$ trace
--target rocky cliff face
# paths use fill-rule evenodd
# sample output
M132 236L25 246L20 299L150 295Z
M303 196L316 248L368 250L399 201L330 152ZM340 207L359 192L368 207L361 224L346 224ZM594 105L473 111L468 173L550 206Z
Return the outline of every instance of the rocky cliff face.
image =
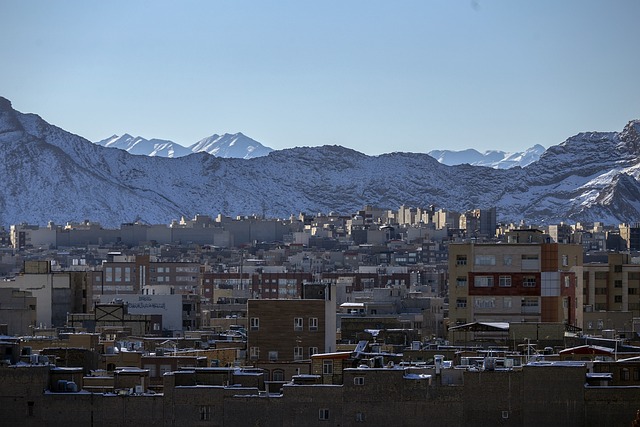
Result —
M242 215L257 214L269 217L287 217L302 211L352 213L367 204L395 210L402 204L413 206L436 206L459 211L496 206L500 220L534 222L583 221L626 222L639 220L640 188L638 181L639 122L633 121L621 132L579 134L546 151L539 160L524 168L498 169L465 165L447 167L426 154L400 153L370 156L339 146L291 149L272 152L267 156L250 159L221 158L202 153L176 158L136 156L126 152L102 147L47 123L38 116L15 111L8 100L0 98L0 174L3 178L0 188L0 225L24 222L43 224L50 220L60 223L89 219L110 227L137 220L153 223L166 223L183 215L208 214Z

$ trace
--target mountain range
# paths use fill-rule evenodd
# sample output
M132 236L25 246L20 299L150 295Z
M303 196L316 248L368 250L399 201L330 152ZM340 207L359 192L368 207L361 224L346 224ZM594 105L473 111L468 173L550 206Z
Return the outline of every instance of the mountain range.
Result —
M222 158L242 158L247 159L265 156L274 150L240 133L219 135L215 134L186 147L169 140L157 139L148 140L140 136L134 137L128 134L112 136L94 143L105 147L123 149L131 154L175 158L202 151ZM509 152L492 150L481 153L474 149L470 149L458 151L448 150L434 150L427 153L441 163L452 166L461 164L506 169L517 166L523 167L536 161L544 153L545 149L542 145L536 145L522 152Z
M481 153L474 149L468 149L459 151L445 150L432 150L428 154L433 157L441 163L451 166L463 164L469 164L475 166L483 166L502 169L507 169L517 166L524 167L538 160L546 149L541 145L537 144L532 147L522 152L509 152L492 150Z
M227 134L221 135L215 134L186 147L169 140L153 139L148 140L140 136L134 137L128 134L113 136L95 143L105 147L122 149L132 154L173 158L180 157L199 152L205 152L218 157L229 158L242 158L247 159L264 156L273 150L246 136L241 133Z
M182 216L192 217L196 214L261 215L268 217L288 217L299 212L335 212L349 214L367 205L396 210L400 205L438 207L462 212L468 209L496 207L499 220L539 224L544 223L602 221L609 224L638 221L640 209L640 120L630 121L621 132L584 132L547 149L538 160L524 167L501 169L469 165L447 166L426 154L401 152L370 156L339 146L306 147L274 151L265 156L247 159L217 157L201 152L175 158L141 156L101 146L50 124L35 114L25 114L14 110L7 99L0 98L0 172L3 179L0 188L0 224L7 225L24 222L43 225L50 220L59 223L89 219L113 228L125 222L167 223Z

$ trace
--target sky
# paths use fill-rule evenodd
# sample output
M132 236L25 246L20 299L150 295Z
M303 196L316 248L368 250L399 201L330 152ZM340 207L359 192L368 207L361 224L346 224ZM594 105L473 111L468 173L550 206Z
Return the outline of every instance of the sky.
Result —
M37 113L50 123L94 141L125 133L150 138L167 139L188 146L209 135L240 132L274 149L337 144L371 155L400 151L425 153L435 149L520 151L539 143L548 148L581 131L619 131L631 119L640 119L640 0L539 0L527 2L509 0L325 1L182 1L0 0L0 95L10 100L17 111Z

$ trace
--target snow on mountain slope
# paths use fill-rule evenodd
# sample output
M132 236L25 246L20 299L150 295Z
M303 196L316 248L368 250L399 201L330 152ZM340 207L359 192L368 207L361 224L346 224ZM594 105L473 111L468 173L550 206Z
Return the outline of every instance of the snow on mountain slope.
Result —
M206 152L217 157L230 158L242 158L247 159L264 156L273 150L240 133L235 134L213 135L203 139L188 147L166 140L155 139L147 140L141 137L134 137L128 134L120 136L115 135L95 143L105 147L122 149L132 154L176 158L199 152Z
M196 214L263 215L270 217L287 217L302 211L352 213L367 204L394 210L403 204L411 206L435 206L458 211L496 206L500 220L533 222L586 221L629 222L639 220L640 197L638 149L640 122L630 122L622 132L583 133L547 150L539 160L523 168L497 169L467 165L445 166L427 154L399 153L370 156L339 146L297 148L272 152L266 156L250 159L224 158L198 153L176 158L137 156L124 151L105 148L49 124L36 115L16 112L7 100L0 98L0 172L4 182L0 189L0 224L8 225L25 221L43 225L50 220L60 223L89 219L110 227L139 219L151 223L167 223L182 216L191 217Z
M522 152L509 153L502 151L498 151L492 150L481 153L474 149L468 149L460 151L444 150L434 150L427 153L435 158L441 163L452 166L456 165L467 164L478 166L483 166L500 169L507 169L517 166L524 167L538 160L545 150L544 146L536 145Z
M242 158L247 159L265 156L269 154L273 150L246 136L241 133L231 134L226 133L221 136L215 134L201 140L189 147L192 152L199 152L204 151L217 157L230 158Z
M134 137L128 134L121 135L123 136L114 135L111 137L95 143L105 147L123 149L131 154L167 157L180 157L191 154L191 150L178 144L168 140L154 139L148 140L141 137Z

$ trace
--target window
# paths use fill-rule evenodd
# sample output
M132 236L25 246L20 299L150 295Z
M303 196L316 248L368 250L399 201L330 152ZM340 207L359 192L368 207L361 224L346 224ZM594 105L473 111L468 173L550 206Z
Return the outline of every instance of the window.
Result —
M303 358L303 347L294 347L294 360L302 360Z
M302 331L303 329L303 318L294 318L294 330L297 331Z
M534 276L525 276L523 279L523 287L535 287L536 285L536 277Z
M630 373L628 368L622 368L620 374L621 374L620 376L622 381L629 381L630 379Z
M524 254L522 255L521 256L521 268L524 270L535 270L539 268L539 262L538 255L536 254Z
M255 360L259 358L259 347L250 347L250 359Z
M614 268L614 272L615 272L619 273L622 272L622 265L615 265Z
M512 256L510 255L504 255L503 260L503 265L507 266L511 266L512 264Z
M456 285L460 287L466 287L467 285L467 278L465 277L458 277L456 280Z
M496 262L495 255L476 255L475 258L475 265L496 265Z
M504 297L503 300L503 307L504 309L508 309L512 308L512 298L510 297Z
M272 380L275 381L284 381L284 371L280 369L277 369L273 371L272 376Z
M325 375L329 375L333 374L333 361L331 360L324 360L323 363L323 374Z
M459 266L463 265L467 265L467 256L465 255L457 255L456 260L456 265L460 265Z
M250 329L253 330L259 330L259 318L255 317L251 318L250 319Z
M364 377L354 377L354 385L360 386L364 385Z
M617 288L622 288L622 280L614 280L614 287Z
M171 372L171 368L172 369L170 364L161 364L160 366L159 373L160 371L160 376L162 376L166 373L167 373Z
M310 331L314 331L318 330L318 318L313 317L308 319L309 321L309 329Z
M521 306L524 307L538 307L538 299L536 298L523 298L522 301Z
M108 282L112 282L113 280L113 268L111 267L106 267L105 270L105 281Z
M34 416L34 401L29 401L27 402L28 406L28 416Z
M149 370L149 377L153 378L157 377L156 366L155 364L145 364L143 368L147 370Z
M475 308L484 309L490 309L495 308L495 298L493 297L476 297L474 301L474 304Z
M568 255L564 254L562 256L562 266L566 267L569 266L569 260Z
M329 420L330 418L330 413L329 409L325 408L323 408L319 410L319 419L322 420Z
M198 273L199 271L199 267L195 266L191 267L176 267L176 272L179 273Z
M493 276L475 276L474 281L474 286L477 287L492 287L494 283L494 279Z
M355 416L356 423L357 422L365 422L365 414L361 412L357 412Z
M456 307L459 308L466 308L467 304L467 302L466 298L457 298L456 303Z
M614 302L617 303L622 303L622 295L615 295L614 298Z
M278 351L269 351L268 355L269 361L277 361L278 359Z
M511 285L511 276L500 276L499 279L499 286L502 287L510 287Z
M121 282L122 280L122 269L121 267L117 267L116 266L114 275L115 277L115 282Z
M638 294L638 289L636 288L629 288L628 290L628 294L630 295L634 295Z
M201 405L200 408L200 420L203 421L209 421L211 418L211 406L205 405Z
M309 356L311 357L313 355L318 353L318 347L309 347Z

